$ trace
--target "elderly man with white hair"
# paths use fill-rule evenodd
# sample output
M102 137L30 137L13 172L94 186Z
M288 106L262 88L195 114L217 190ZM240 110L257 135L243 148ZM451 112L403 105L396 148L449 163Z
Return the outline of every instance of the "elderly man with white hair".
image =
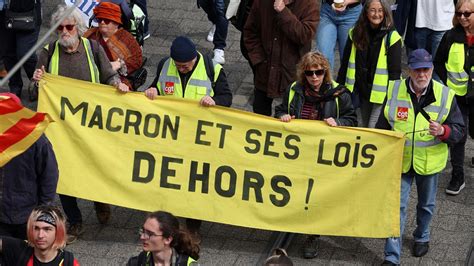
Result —
M36 69L33 76L33 80L39 81L44 73L46 72L71 78L98 83L113 85L119 90L123 92L129 91L128 86L121 82L117 72L113 70L111 66L104 50L98 43L81 37L87 29L85 24L79 11L75 10L69 16L64 19L57 29L58 39L44 47L40 52ZM51 26L57 21L66 13L67 9L66 5L61 5L52 16Z
M40 51L37 66L32 79L39 82L45 72L66 77L92 82L112 85L120 91L125 92L129 91L129 87L120 81L119 75L112 67L103 48L95 41L81 37L87 28L86 27L80 13L75 9L69 16L65 18L57 28L58 38L56 41L50 43ZM79 235L83 233L82 222L82 216L75 197L60 195L60 198L69 223L67 244L71 243L75 241ZM65 5L61 5L52 16L51 26L62 17L68 9Z

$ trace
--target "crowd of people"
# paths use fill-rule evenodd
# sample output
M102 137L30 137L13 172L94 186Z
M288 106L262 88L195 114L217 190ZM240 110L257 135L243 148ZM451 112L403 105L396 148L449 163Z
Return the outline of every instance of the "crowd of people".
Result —
M429 251L430 223L434 214L438 179L450 156L452 168L451 179L445 193L457 196L466 185L464 174L465 146L468 134L474 138L474 126L467 122L474 116L473 104L474 98L474 0L442 0L396 1L396 9L386 0L241 0L236 17L226 18L226 0L199 0L197 5L205 11L213 26L206 38L214 44L212 55L198 51L194 42L188 36L177 36L172 42L169 55L158 62L156 78L143 90L148 100L157 100L161 97L177 97L199 101L202 106L211 108L216 105L231 107L233 97L223 65L227 63L224 56L229 20L241 31L241 49L254 74L253 113L276 117L290 126L293 119L322 120L329 126L355 126L391 130L406 133L402 167L400 203L400 236L404 230L411 184L416 183L418 199L412 254L419 258ZM58 168L52 145L43 136L28 149L0 168L1 188L0 205L0 251L7 266L15 257L33 265L78 265L72 254L64 250L65 245L72 243L83 233L81 212L75 197L59 195L63 211L50 205L54 202L58 177ZM133 7L125 0L103 0L93 10L94 28L82 16L77 9L70 12L66 5L59 5L51 19L51 26L61 20L55 39L26 61L23 67L34 87L48 73L91 82L111 85L123 94L144 86L142 42L150 36L146 0L133 1L145 16L142 32L131 20ZM200 230L201 221L189 218L184 229L170 212L158 211L148 215L139 233L144 251L129 260L129 265L194 265L199 257ZM0 0L0 34L5 41L0 42L0 58L8 72L37 41L41 22L41 1L27 0ZM386 239L383 265L396 265L401 263L401 237ZM9 80L10 96L20 105L23 86L20 71ZM303 249L303 257L310 259L317 256L318 235L307 236ZM106 224L111 217L111 208L107 203L94 202L99 223ZM32 15L33 25L21 25L16 23L15 13ZM402 78L402 55L406 51L408 59L408 77ZM283 101L272 110L272 103L277 97ZM278 251L277 257L289 260L285 252ZM335 62L336 46L339 53L340 63ZM2 23L9 18L12 24ZM453 27L446 27L448 20Z

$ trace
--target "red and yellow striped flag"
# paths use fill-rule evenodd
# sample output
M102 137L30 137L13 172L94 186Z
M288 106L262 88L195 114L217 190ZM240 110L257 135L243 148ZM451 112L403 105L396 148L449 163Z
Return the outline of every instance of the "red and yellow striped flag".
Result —
M0 96L0 167L4 166L9 161L16 156L22 153L32 145L42 134L52 120L48 114L44 113L35 112L27 108L23 107L16 96L9 93L2 93Z

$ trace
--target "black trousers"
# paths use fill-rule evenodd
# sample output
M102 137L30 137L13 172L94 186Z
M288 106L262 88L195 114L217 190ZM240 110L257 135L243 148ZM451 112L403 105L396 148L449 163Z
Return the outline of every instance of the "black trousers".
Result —
M79 224L77 223L82 223L82 215L77 203L77 199L78 198L65 195L59 194L60 200L68 221L70 225Z
M0 45L0 55L3 59L5 70L10 71L27 52L34 46L38 39L40 29L40 25L37 25L34 31L27 31L7 30L4 25L4 11L0 11L0 34L1 38ZM23 82L21 74L21 67L11 78L9 81L10 92L15 94L19 97L21 97L21 93L23 86ZM22 66L27 75L28 79L32 78L37 62L37 58L36 53L33 53Z
M456 180L464 181L464 166L465 150L465 146L467 139L467 132L464 132L462 139L457 143L449 146L450 151L452 170L452 180ZM473 125L468 125L468 117L473 116L472 111L471 114L469 108L473 109L468 104L466 100L465 96L456 96L456 101L458 105L462 115L466 128L469 128L469 133L472 137L473 129L472 130Z
M255 87L254 93L253 112L259 114L270 116L272 115L272 108L273 98L268 97L266 92L263 91L256 88Z
M17 238L26 240L27 238L26 229L27 231L26 225L28 224L11 224L1 223L0 221L0 236L5 236Z

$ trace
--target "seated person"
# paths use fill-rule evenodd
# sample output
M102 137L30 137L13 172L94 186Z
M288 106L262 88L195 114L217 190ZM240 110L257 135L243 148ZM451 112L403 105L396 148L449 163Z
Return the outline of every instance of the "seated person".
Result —
M122 23L120 6L110 2L102 2L95 7L93 11L99 26L96 28L89 29L84 35L84 37L98 42L104 49L113 69L120 75L121 81L127 85L131 89L135 90L138 88L132 88L132 84L127 76L141 67L143 62L142 51L140 46L131 33L120 27Z

